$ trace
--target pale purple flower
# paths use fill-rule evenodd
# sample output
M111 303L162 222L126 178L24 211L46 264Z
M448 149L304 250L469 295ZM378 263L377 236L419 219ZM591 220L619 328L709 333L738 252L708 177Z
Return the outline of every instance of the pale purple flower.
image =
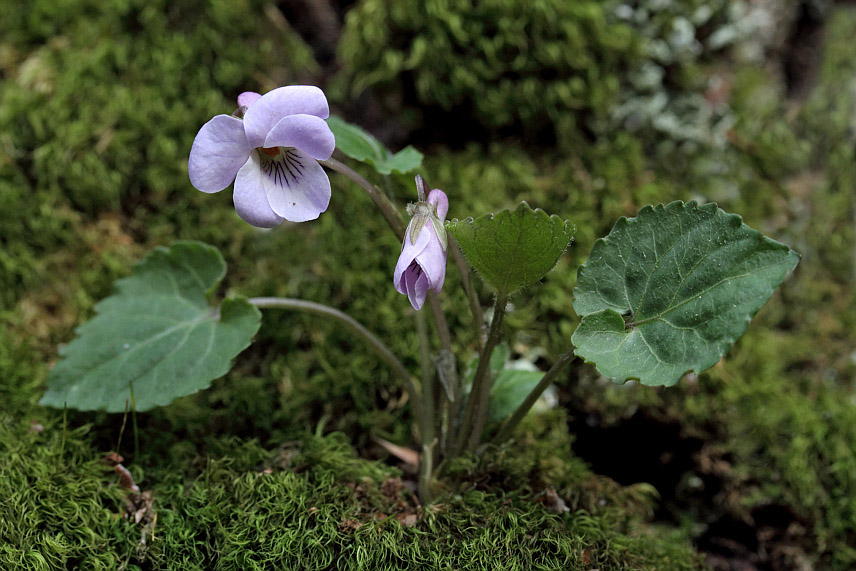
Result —
M299 222L315 219L328 208L331 192L329 179L318 161L329 159L335 147L335 139L325 120L329 115L328 103L323 92L315 86L288 86L275 89L263 95L252 92L241 93L238 98L238 116L217 115L205 124L198 133L191 149L188 166L191 183L199 190L208 193L220 192L235 180L233 198L237 215L252 225L265 228L277 226L284 220Z
M425 182L417 175L418 203L408 206L408 212L413 216L407 228L403 242L401 253L394 271L394 284L397 291L407 295L412 306L418 311L422 308L429 290L439 293L442 289L445 277L448 247L445 228L443 224L448 210L448 198L441 189L432 189L425 200Z

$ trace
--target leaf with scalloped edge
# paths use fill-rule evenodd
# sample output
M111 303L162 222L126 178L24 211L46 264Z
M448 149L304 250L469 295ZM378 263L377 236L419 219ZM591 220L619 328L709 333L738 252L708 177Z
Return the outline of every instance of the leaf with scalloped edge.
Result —
M525 202L521 202L515 210L504 210L494 214L487 214L475 219L469 218L462 220L455 219L446 222L446 227L458 243L468 261L487 283L501 295L508 295L539 280L553 268L573 237L575 229L573 224L555 215L551 216L540 209L533 209Z
M587 261L579 269L573 304L582 321L572 336L576 354L596 366L601 373L617 382L635 379L646 385L674 385L686 373L703 371L713 366L745 331L749 322L798 262L800 256L787 246L768 238L743 223L740 216L726 213L713 204L698 205L678 201L665 205L643 207L635 218L620 218L607 237L597 240Z
M228 298L217 307L208 304L207 295L219 284L225 273L225 262L217 249L199 242L176 242L170 248L156 247L134 270L132 275L116 282L117 292L96 305L97 316L77 329L78 337L60 351L61 359L50 373L47 390L41 400L43 405L84 410L105 410L109 412L122 412L131 399L131 388L136 409L141 411L168 404L177 398L207 388L212 380L227 373L235 356L247 347L260 325L260 311L243 298Z

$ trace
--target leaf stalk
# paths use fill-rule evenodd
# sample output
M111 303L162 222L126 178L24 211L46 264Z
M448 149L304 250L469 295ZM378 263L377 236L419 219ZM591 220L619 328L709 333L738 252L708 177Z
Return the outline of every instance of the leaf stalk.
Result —
M329 306L300 299L271 297L248 298L249 303L259 308L274 308L305 312L335 319L353 333L360 337L372 351L391 367L403 381L408 392L417 420L421 425L423 418L423 406L417 382L402 363L395 356L389 348L364 326L352 317L343 312Z
M561 356L545 374L539 382L527 396L514 412L513 414L504 420L496 434L492 440L493 444L499 444L508 439L541 395L555 380L559 374L575 357L572 349L561 355Z
M474 452L479 442L487 419L490 388L492 381L490 374L490 358L499 340L502 323L508 300L507 296L499 294L495 300L493 316L487 338L481 353L463 418L461 424L455 452L467 451Z

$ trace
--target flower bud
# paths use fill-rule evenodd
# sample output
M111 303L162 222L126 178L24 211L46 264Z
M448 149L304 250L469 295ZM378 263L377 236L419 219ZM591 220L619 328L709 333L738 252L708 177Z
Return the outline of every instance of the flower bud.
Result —
M444 283L448 250L448 243L444 223L448 208L448 198L441 189L432 189L425 200L425 183L421 176L417 176L417 189L420 200L416 203L408 206L408 212L412 217L405 233L402 248L394 274L394 284L397 291L407 296L414 309L419 310L423 305L429 290L439 293Z

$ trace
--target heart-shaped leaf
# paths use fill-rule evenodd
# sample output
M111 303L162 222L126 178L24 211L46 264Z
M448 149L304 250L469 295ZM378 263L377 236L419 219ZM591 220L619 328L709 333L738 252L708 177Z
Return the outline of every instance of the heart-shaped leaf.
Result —
M410 145L397 153L393 154L377 139L356 125L351 124L336 116L330 116L326 122L336 138L336 147L343 153L349 157L372 165L378 173L386 175L394 171L405 173L415 170L421 165L424 155Z
M496 214L486 214L476 219L454 220L446 222L446 227L458 243L469 262L485 281L501 295L506 296L539 280L552 269L572 239L575 228L571 223L556 216L551 216L539 209L534 210L523 201L515 210L504 210Z
M136 410L147 410L208 387L212 380L228 372L233 358L249 345L260 324L260 311L243 298L225 299L218 309L209 305L205 297L220 281L225 273L225 262L217 249L199 242L176 242L169 248L157 247L137 266L131 276L116 282L117 292L96 305L97 316L77 329L78 337L60 352L62 358L50 373L47 390L41 401L42 405L114 412L122 412L130 401L132 388Z
M700 372L714 365L746 330L749 322L799 260L799 255L785 245L770 239L744 224L738 215L724 213L714 204L698 205L677 201L664 206L645 206L634 219L620 218L606 238L597 240L587 261L579 270L573 305L583 319L572 337L576 354L596 366L601 373L617 382L636 379L647 385L673 385L688 371Z

